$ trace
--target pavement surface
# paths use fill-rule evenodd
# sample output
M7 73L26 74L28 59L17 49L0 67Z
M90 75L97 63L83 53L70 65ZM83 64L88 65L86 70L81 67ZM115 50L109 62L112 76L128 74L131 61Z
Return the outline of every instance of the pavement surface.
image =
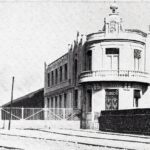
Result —
M23 149L30 150L62 150L98 150L117 149L138 150L150 150L150 136L137 135L129 134L123 134L107 132L103 132L90 130L78 130L56 129L30 129L22 130L18 129L6 130L0 129L0 149L16 149L25 150Z

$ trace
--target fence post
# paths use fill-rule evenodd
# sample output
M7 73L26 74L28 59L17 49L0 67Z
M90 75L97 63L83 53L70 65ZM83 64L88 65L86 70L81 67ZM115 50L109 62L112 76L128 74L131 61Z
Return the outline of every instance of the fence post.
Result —
M24 117L24 108L22 106L21 113L22 111L21 115L22 114L21 118L23 121Z

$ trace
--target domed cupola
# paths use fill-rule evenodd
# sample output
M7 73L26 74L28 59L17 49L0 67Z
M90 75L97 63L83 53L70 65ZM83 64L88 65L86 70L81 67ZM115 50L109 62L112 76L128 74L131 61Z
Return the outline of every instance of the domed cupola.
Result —
M119 13L117 11L118 7L115 1L114 3L110 5L110 8L112 12L109 14L109 16L104 19L104 25L103 29L106 33L107 34L111 33L110 34L118 33L122 31L123 31L122 26L122 18L120 18Z

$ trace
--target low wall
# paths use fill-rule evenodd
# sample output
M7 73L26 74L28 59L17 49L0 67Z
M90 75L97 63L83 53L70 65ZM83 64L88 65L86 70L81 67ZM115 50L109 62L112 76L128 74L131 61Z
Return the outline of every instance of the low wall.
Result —
M11 123L11 128L17 128L22 129L33 128L37 129L42 128L56 128L60 129L58 128L71 129L80 129L80 121L74 121L58 120L12 120ZM7 120L0 120L0 128L8 129L8 125L9 121Z
M125 133L130 133L145 134L150 135L150 109L132 109L128 110L120 110L106 111L102 111L100 116L99 119L99 130L106 131L120 132Z

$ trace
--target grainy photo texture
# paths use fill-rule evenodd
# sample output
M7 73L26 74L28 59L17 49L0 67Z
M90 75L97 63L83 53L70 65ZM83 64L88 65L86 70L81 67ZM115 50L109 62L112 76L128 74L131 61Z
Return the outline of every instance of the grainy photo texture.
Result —
M17 150L115 150L119 149L134 150L150 150L150 145L150 58L150 2L145 0L128 1L114 0L19 0L0 0L0 104L0 150L10 149Z

